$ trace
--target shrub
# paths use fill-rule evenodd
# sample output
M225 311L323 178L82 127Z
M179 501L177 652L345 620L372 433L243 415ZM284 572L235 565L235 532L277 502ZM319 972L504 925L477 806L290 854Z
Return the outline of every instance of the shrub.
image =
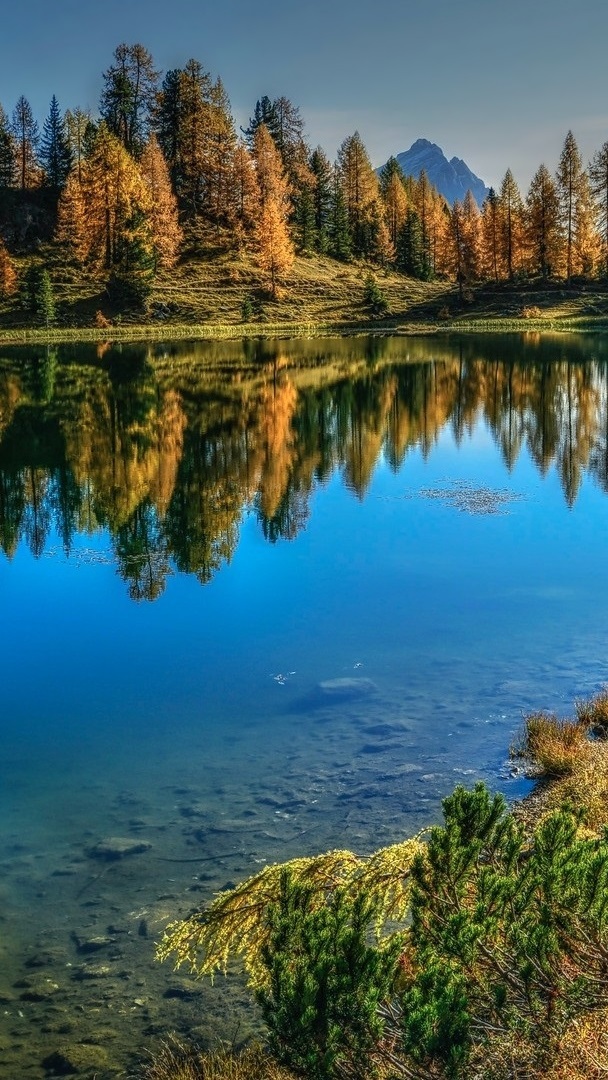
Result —
M268 910L270 936L261 956L268 975L267 984L256 994L268 1029L270 1047L279 1061L312 1080L328 1080L343 1076L370 1080L376 1073L373 1060L384 1030L378 1007L391 993L402 943L396 935L382 950L370 944L370 928L377 914L377 907L363 893L352 897L342 888L337 888L327 903L319 907L315 902L314 888L295 882L287 869L282 875L279 901Z
M524 319L537 319L542 318L542 310L538 306L532 305L530 306L524 306L521 310L520 317Z
M432 830L427 854L416 858L413 869L411 945L411 975L401 998L401 1040L403 1051L431 1076L470 1077L471 1050L485 1046L491 1053L492 1039L513 1036L536 1048L536 1065L542 1070L551 1059L558 1038L574 1015L604 1007L607 988L608 839L580 839L577 818L566 810L557 811L540 824L530 841L499 795L492 797L481 783L471 792L458 787L443 803L445 824Z

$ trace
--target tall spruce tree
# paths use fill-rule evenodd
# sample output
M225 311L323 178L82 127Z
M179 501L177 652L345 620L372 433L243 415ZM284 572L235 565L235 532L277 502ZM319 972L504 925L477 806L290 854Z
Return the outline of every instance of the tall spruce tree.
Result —
M332 207L332 195L333 173L331 164L321 147L317 147L312 153L310 159L310 168L315 180L313 194L315 234L315 249L321 254L325 254L329 250Z
M14 141L6 114L0 104L0 189L9 187L13 185L15 178L15 150Z
M60 191L64 187L72 165L72 155L68 139L65 120L61 113L56 96L53 95L48 116L45 121L40 146L39 157L45 171L47 185L56 191Z
M122 43L114 50L114 62L103 75L104 84L100 104L100 113L110 132L119 138L128 151L136 157L141 151L148 133L152 111L155 107L159 76L155 70L152 56L142 44L129 45Z
M592 194L596 202L597 212L597 219L601 240L601 253L600 260L601 272L604 276L608 276L608 142L605 142L594 156L589 166L589 174Z

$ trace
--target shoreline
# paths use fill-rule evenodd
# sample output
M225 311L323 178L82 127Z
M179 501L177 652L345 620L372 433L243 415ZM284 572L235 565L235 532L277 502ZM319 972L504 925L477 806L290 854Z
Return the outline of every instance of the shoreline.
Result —
M499 335L532 333L559 335L608 333L608 319L590 317L577 320L509 319L488 319L444 322L440 324L424 323L390 323L385 320L366 323L280 323L228 325L216 324L165 324L161 326L138 323L102 329L93 327L65 328L43 328L29 327L6 330L0 329L0 346L11 347L33 345L66 345L76 343L156 342L178 340L238 341L244 338L265 339L282 339L328 337L443 337L458 334L482 334Z

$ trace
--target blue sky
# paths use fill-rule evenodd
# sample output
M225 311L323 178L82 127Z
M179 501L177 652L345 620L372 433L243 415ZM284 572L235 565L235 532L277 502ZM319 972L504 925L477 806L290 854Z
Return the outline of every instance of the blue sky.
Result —
M487 0L436 1L386 0L363 4L355 0L310 0L306 3L230 0L208 5L196 0L108 0L100 5L81 0L31 0L2 12L0 35L0 101L8 113L23 92L42 121L54 92L63 108L79 105L97 108L103 70L109 66L116 44L141 42L151 51L160 70L181 66L192 56L225 82L238 123L246 122L259 95L285 95L302 108L310 142L323 145L332 158L342 139L358 128L376 166L423 136L440 144L448 156L461 156L480 177L496 186L509 165L524 189L541 160L554 169L567 129L573 129L585 160L608 139L608 67L604 56L608 32L608 4L603 0L511 0L508 5Z

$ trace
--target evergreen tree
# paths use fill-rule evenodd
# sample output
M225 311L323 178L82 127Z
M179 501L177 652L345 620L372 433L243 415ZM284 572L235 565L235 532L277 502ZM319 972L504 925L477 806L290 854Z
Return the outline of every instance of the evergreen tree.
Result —
M39 131L29 103L25 97L21 96L18 101L13 112L11 129L15 142L15 151L17 178L18 185L23 190L38 186L40 179L40 170L37 164L36 153L39 140Z
M14 141L7 117L1 105L0 106L0 189L10 187L14 184L16 166Z
M55 304L51 279L48 270L40 264L32 263L29 267L24 277L22 290L26 308L40 325L48 327L55 321Z
M263 124L267 129L274 141L277 139L279 124L274 104L269 97L266 95L256 101L253 117L250 118L248 127L245 129L241 129L250 149L253 150L256 131Z
M605 142L601 148L595 155L589 166L589 173L592 195L596 201L597 217L601 239L601 269L604 276L608 275L608 142Z
M39 157L45 171L47 185L59 192L64 186L72 165L72 156L67 135L65 120L61 113L56 97L52 97L49 114L45 121L40 146Z
M173 188L177 192L179 185L179 165L182 134L181 130L182 110L182 82L180 69L172 69L166 73L157 100L156 108L154 114L154 126L160 147L169 166Z
M332 207L332 192L333 176L331 163L321 148L317 147L310 156L310 168L314 178L313 201L314 206L315 248L320 254L324 254L329 250Z
M424 254L421 222L417 211L411 208L407 211L405 220L398 236L396 257L398 269L409 276L419 279L424 279L426 271Z
M90 149L94 131L94 126L91 121L90 113L77 108L72 111L67 110L65 114L65 132L71 160L76 169L78 181L82 183L82 163Z
M380 1005L389 995L394 979L399 950L398 941L381 952L368 941L376 912L373 903L361 894L352 900L345 890L337 889L328 903L319 907L314 888L298 883L284 870L278 902L270 906L268 913L269 937L262 954L262 962L267 972L266 984L257 994L269 1032L271 1048L280 1062L314 1080L330 1080L346 1075L355 1080L367 1080L374 1074L370 1058L383 1035L383 1024L378 1011Z
M117 240L114 265L108 281L108 292L113 303L124 309L139 308L144 306L152 291L155 269L155 261L152 238L144 212L136 207L130 217L126 220Z
M114 54L114 62L103 75L104 84L100 104L100 113L110 132L116 136L130 153L137 156L143 148L156 102L158 75L154 68L152 57L142 44L127 45L123 43L116 48Z
M353 245L348 213L342 185L337 172L334 179L333 202L331 210L331 218L329 226L329 253L335 258L345 262L351 259L353 251Z

